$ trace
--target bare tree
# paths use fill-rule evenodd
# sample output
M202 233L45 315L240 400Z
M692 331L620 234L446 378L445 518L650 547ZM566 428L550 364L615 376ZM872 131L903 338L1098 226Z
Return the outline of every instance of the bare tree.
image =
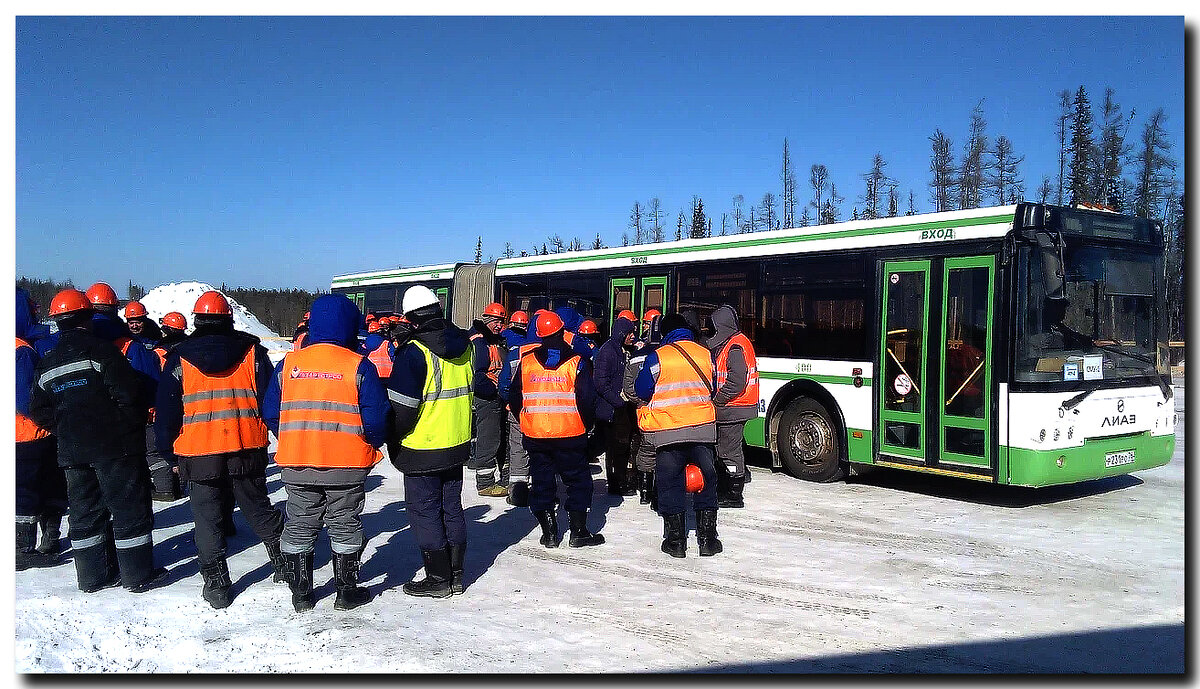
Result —
M929 184L931 191L930 199L934 205L934 212L942 212L954 209L954 201L957 184L954 173L954 165L951 139L939 129L935 129L934 135L928 138L931 143L931 151L930 166L931 180Z
M583 246L582 242L578 236L574 236L571 240L567 247L566 251L583 251Z
M720 233L720 236L725 236L729 233L727 232L728 220L728 214L723 212L722 217Z
M984 155L987 148L986 123L983 113L983 99L972 109L968 139L965 145L959 176L959 208L964 209L979 208L982 201L982 191L984 184L985 164Z
M506 241L503 256L505 258L513 258L514 254L514 250L510 242Z
M739 233L743 232L742 223L744 200L744 195L738 194L733 197L732 201L733 205L734 225L737 229Z
M765 229L769 230L777 228L777 221L775 209L776 205L776 198L770 191L764 194L761 203L761 211L760 216L765 224Z
M643 221L643 209L640 202L635 201L630 216L628 227L634 231L634 235L633 240L635 244L642 244L644 240L644 235L642 223Z
M647 218L650 224L650 241L657 243L664 241L664 234L663 227L661 222L662 218L661 201L657 196L650 200Z
M547 239L550 245L550 252L556 254L566 252L566 246L560 235L556 234L548 237Z
M867 185L863 199L864 209L860 217L864 219L873 219L881 217L882 195L888 187L894 184L894 180L888 177L884 171L886 164L880 153L876 153L873 158L871 171L861 175Z
M781 176L782 186L782 201L783 227L793 227L795 222L796 197L795 192L795 176L790 157L789 144L786 136L783 145L783 155Z
M1038 188L1038 192L1039 203L1046 204L1053 193L1053 185L1049 176L1043 176L1042 182Z
M826 166L822 164L813 164L810 169L810 185L813 191L813 197L811 205L817 214L817 224L825 224L824 217L824 209L823 194L829 183L829 172Z
M1175 171L1176 163L1169 155L1171 144L1167 138L1164 125L1166 118L1163 109L1159 108L1153 112L1144 126L1139 150L1136 157L1137 168L1133 200L1135 213L1140 217L1155 219L1163 219L1165 214L1162 210L1164 200L1173 184L1171 172Z
M1023 185L1024 181L1020 173L1020 166L1026 157L1015 155L1012 143L1006 136L1000 135L996 140L995 144L988 152L991 159L988 167L991 172L987 176L986 182L988 188L994 196L999 205L1016 202L1017 194L1017 189Z
M915 205L915 193L911 189L908 200L908 209L906 212L906 216L910 216L917 215L918 211Z

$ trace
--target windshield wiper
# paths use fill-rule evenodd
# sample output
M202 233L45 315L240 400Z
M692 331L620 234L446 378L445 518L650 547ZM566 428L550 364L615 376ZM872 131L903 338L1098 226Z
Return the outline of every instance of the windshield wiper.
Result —
M1102 345L1093 343L1096 348L1121 355L1156 366L1157 362L1145 356L1129 352L1120 348L1116 345ZM1158 375L1157 372L1152 376L1160 389L1165 399L1171 399L1173 395L1170 386L1162 375Z

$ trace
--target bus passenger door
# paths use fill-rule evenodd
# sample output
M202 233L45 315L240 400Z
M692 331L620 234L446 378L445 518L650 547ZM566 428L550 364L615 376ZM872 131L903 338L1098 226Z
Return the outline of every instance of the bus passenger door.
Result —
M929 310L929 282L930 260L907 261L884 262L882 273L882 309L879 364L876 370L880 372L875 383L877 390L877 426L880 460L885 461L898 459L905 464L926 463L926 370Z
M612 278L610 282L610 317L608 325L608 332L612 333L612 327L619 313L624 310L629 310L637 313L637 305L635 301L636 278Z
M667 293L666 295L667 279L664 275L653 277L640 277L640 292L641 296L640 309L637 313L640 319L647 310L656 309L661 313L666 313Z
M985 468L991 465L991 426L992 352L990 347L994 285L994 256L945 258L943 270L942 318L941 399L938 405L939 463Z

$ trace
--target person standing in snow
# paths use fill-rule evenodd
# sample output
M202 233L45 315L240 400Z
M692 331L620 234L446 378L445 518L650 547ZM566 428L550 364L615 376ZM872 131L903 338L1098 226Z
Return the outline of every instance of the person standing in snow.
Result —
M125 318L127 326L135 341L152 352L162 338L162 333L158 325L152 319L148 318L148 313L145 307L141 302L135 300L129 302L125 308Z
M392 464L404 474L405 501L411 529L423 558L425 579L406 582L401 589L408 595L441 598L463 592L463 573L467 536L461 498L464 466L471 454L473 379L474 373L472 349L466 332L446 320L437 296L426 286L408 287L401 302L405 317L414 326L399 349L386 390L396 418L387 448Z
M651 324L645 329L647 339L634 341L633 345L634 349L626 365L622 381L622 396L633 408L635 422L631 430L631 446L635 466L639 474L639 504L649 505L652 511L658 512L658 500L654 477L656 451L649 437L642 433L636 423L638 411L647 404L648 400L641 399L636 392L636 381L647 356L658 346L661 316L653 316ZM636 326L636 316L626 311L630 315L627 319Z
M520 507L529 507L530 460L528 452L523 445L523 438L518 417L507 402L512 379L512 372L521 356L537 344L537 338L528 330L529 320L528 314L523 311L513 311L509 327L501 333L505 340L506 352L498 383L499 397L505 402L507 422L509 482L509 494L506 500L508 504Z
M293 607L299 612L313 608L313 552L323 522L329 528L336 586L335 610L348 610L364 604L371 598L368 589L358 586L358 573L365 541L360 516L365 503L365 480L372 467L383 457L378 448L386 441L388 401L374 364L356 351L359 310L344 295L332 294L318 297L311 306L307 347L285 355L273 373L263 406L264 422L279 437L275 459L288 495L286 520L280 546L286 563L285 576L292 593Z
M759 400L759 377L753 343L739 330L737 314L731 305L722 305L711 314L714 332L708 343L716 369L716 390L712 399L716 407L717 443L718 506L722 508L744 508L743 490L745 485L746 469L743 442L745 424L758 416Z
M365 356L375 366L378 378L385 381L390 375L393 364L394 352L394 347L388 336L386 319L373 318L367 321L367 335L358 351ZM357 334L353 345L357 346Z
M499 302L486 305L479 318L474 321L469 337L472 346L475 365L474 379L474 441L472 445L472 459L468 466L475 470L477 493L486 497L504 497L508 495L508 482L499 470L508 468L500 466L505 414L504 405L498 396L498 384L503 362L502 352L507 344L500 334L507 316L505 308Z
M266 484L268 434L260 409L273 369L263 346L255 336L235 330L230 305L221 293L211 290L198 297L193 311L195 327L193 334L170 351L157 395L155 427L159 451L166 457L176 457L182 480L188 483L195 528L194 533L204 585L201 597L216 609L227 607L231 602L231 582L226 561L225 503L234 501L264 544L275 573L275 582L283 582L283 563L279 541L284 519L269 501Z
M622 396L622 383L625 370L633 353L633 343L636 336L636 324L624 318L617 318L613 326L611 337L596 351L594 376L597 395L597 419L598 433L605 441L605 457L608 493L612 495L631 496L637 493L636 471L630 465L632 441L631 433L634 423L632 408Z
M93 334L93 309L84 293L70 288L55 295L49 312L58 324L60 335L57 345L38 362L28 409L29 420L58 438L58 461L66 476L70 508L69 533L79 589L88 594L119 583L132 592L143 593L167 574L165 569L154 566L149 473L145 461L145 426L149 405L146 388L124 356L109 340Z

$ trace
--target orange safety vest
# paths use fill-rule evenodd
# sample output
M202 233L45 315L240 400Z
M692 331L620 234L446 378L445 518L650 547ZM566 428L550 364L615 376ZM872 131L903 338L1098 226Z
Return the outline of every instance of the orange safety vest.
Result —
M382 379L386 379L390 376L393 366L393 360L388 351L390 341L384 340L381 345L369 353L367 357L375 366L379 376Z
M16 412L15 427L15 438L16 442L29 442L42 439L51 435L47 430L40 427L31 419L27 416L19 412ZM19 351L23 347L27 347L33 350L33 346L18 336L15 340L15 349Z
M638 408L637 417L639 428L645 432L673 430L715 422L715 407L712 401L709 386L713 371L711 356L707 349L697 343L689 341L680 341L660 346L654 352L658 355L660 369L655 385L654 393L648 405ZM688 359L694 362L706 379L702 380Z
M175 454L182 456L201 456L267 447L268 442L267 429L261 418L258 402L255 372L255 348L251 346L239 364L215 375L207 375L181 357L182 379L183 424L180 434L173 445Z
M732 336L722 349L716 361L716 382L718 390L724 385L728 376L728 357L731 349L735 344L743 350L748 372L746 387L742 393L724 406L731 407L757 407L759 403L760 390L759 377L753 345L745 335L739 332Z
M293 352L298 351L301 349L306 339L307 330L294 339L293 346Z
M489 359L489 365L485 375L495 384L498 385L499 377L503 364L499 346L494 344L487 344ZM484 338L482 334L475 332L469 337L472 341L477 339Z
M532 353L521 357L520 365L523 403L520 415L520 429L526 437L538 439L565 438L577 437L586 434L586 428L578 410L575 395L575 384L578 372L580 357L575 354L556 369L549 369L543 366Z
M160 347L156 347L152 350L157 356L159 360L160 366L160 371L165 370L165 358L167 354L167 350Z
M279 466L358 469L370 468L382 459L382 453L365 441L358 399L357 372L364 356L337 345L326 343L317 343L302 350L285 355L282 370L278 450L274 460Z
M114 340L114 345L116 345L124 356L128 357L128 351L130 346L134 341L130 338L121 336Z

